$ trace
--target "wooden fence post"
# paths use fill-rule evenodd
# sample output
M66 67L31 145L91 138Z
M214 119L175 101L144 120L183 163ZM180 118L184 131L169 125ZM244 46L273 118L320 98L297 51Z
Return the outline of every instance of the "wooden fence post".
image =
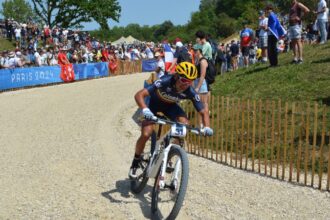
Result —
M240 99L238 99L236 110L236 119L235 123L236 127L235 144L236 142L235 151L235 167L237 167L238 154L239 138L238 139L239 133L239 117L241 108Z
M223 154L224 138L224 115L225 117L224 112L224 98L222 95L221 100L221 106L220 111L221 111L220 115L221 114L220 118L221 118L220 122L221 130L220 128L221 132L220 134L221 139L220 141L221 145L220 154L220 161L223 162ZM219 111L219 105L218 107L218 113ZM219 141L218 139L217 142ZM220 101L219 99L218 101ZM219 129L219 126L218 127Z
M314 128L313 132L314 132L313 136L313 140L312 155L312 170L311 185L313 188L314 184L315 167L315 152L317 137L317 130L318 114L318 105L315 101L314 106Z
M259 100L259 134L258 151L258 171L260 174L261 170L261 149L262 137L261 133L262 127L262 102L263 101Z
M257 110L256 105L256 100L254 100L253 103L253 123L252 140L252 171L254 171L255 159L255 150L256 138L255 140L256 132L256 117L257 115L256 108Z
M267 168L268 161L267 163L268 159L268 116L269 106L269 102L270 101L266 100L266 106L265 113L266 111L265 120L264 137L264 173L267 177L267 171L268 166Z
M319 152L320 157L319 174L319 184L318 188L320 189L322 188L322 184L323 168L323 147L325 140L325 127L326 115L326 111L325 107L323 107L322 122L321 140L321 144ZM327 159L330 160L330 158Z
M289 147L290 147L289 153L290 151L289 162L290 167L289 170L289 182L292 182L293 169L294 151L294 145L295 127L295 116L294 118L295 110L295 103L292 103L291 120L291 138L290 142L291 142Z
M297 163L296 168L297 166L297 181L299 184L300 180L300 170L301 162L302 146L302 135L304 122L304 118L303 114L304 115L301 110L301 108L299 108L301 115L301 126L299 128L299 139L298 148Z
M276 102L272 101L272 118L271 135L271 148L270 155L271 153L270 162L270 176L272 176L273 170L273 155L274 149L275 133L275 113L276 115L275 110L275 103Z
M246 154L245 157L246 155L245 162L245 170L247 170L248 161L249 155L250 137L250 101L248 98L247 103L247 136L246 141L247 139L245 154Z
M245 128L244 119L245 121L244 114L244 110L245 106L244 105L245 103L242 99L241 108L241 134L240 151L240 169L242 169L243 155L244 148L243 150L244 144L244 138Z
M307 105L306 118L306 129L305 133L306 137L306 142L304 158L304 184L307 185L307 179L308 169L309 151L308 149L309 145L310 125L310 104L308 101Z
M281 101L279 98L278 103L278 132L277 145L276 166L276 178L280 179L279 178L279 171L280 161L280 157L281 153L280 155L281 137L281 131L282 113L281 105Z
M229 138L229 116L230 118L229 112L230 100L228 96L227 99L227 103L226 107L227 107L226 111L226 115L225 132L226 132L225 136L226 140L225 147L225 163L228 164L227 159L228 154Z
M285 111L284 115L285 113L284 120L285 118L284 127L284 134L283 149L283 153L282 170L282 180L284 180L285 176L286 159L286 155L287 141L287 134L288 118L288 104L286 101L285 106Z
M234 108L235 102L234 98L233 100L232 98L231 117L232 115L231 120L231 139L230 154L230 165L232 165L232 159L233 155L232 154L234 142L234 138L233 134L234 135L235 119L235 113L236 109Z

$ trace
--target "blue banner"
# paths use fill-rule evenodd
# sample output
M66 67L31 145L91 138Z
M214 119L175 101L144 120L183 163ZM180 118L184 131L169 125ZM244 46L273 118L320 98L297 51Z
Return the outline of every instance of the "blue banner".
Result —
M30 86L42 85L63 82L60 77L61 70L60 66L46 66L42 67L20 68L8 69L0 70L0 90L19 88ZM102 62L103 63L74 64L73 66L75 74L75 80L80 80L90 78L96 78L105 76L109 76L108 63Z
M41 85L46 84L63 82L60 78L60 74L61 70L58 66L51 67L47 66L45 67L23 68L19 68L0 70L0 90L19 88L29 86Z
M153 59L149 60L143 60L142 63L142 71L145 72L151 72L156 70L157 66L157 60Z
M95 63L81 64L77 64L73 65L74 70L75 74L75 80L78 80L90 78L96 78L105 76L109 76L108 63L104 62L100 63Z

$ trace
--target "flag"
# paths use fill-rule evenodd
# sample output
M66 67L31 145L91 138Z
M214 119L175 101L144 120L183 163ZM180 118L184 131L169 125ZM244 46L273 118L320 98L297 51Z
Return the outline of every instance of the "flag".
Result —
M64 65L61 65L61 71L60 78L65 82L71 82L75 80L75 76L73 66L73 64L68 64Z
M271 12L268 18L268 26L271 33L278 39L285 35L286 35L286 31L280 23L275 13Z
M171 66L174 56L173 52L172 52L171 48L168 43L163 43L165 58L165 71L168 72L169 72L169 67Z

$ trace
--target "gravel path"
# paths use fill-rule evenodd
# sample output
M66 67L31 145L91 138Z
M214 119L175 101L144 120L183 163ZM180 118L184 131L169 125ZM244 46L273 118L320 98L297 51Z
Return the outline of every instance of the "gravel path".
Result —
M0 190L0 219L150 219L150 186L140 195L136 196L129 192L128 170L134 150L134 145L139 132L131 117L136 108L132 95L140 88L148 74L136 74L134 75L113 77L55 86L8 92L0 94ZM330 219L330 194L306 187L298 186L218 164L195 156L190 156L190 177L185 202L178 219ZM148 181L151 186L154 181Z

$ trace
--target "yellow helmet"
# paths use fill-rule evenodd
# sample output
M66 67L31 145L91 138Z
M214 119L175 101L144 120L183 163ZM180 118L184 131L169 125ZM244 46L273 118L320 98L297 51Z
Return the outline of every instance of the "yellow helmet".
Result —
M190 80L192 80L196 79L198 74L197 73L197 69L195 65L189 62L180 62L176 67L176 73L180 75L179 76L186 78Z

